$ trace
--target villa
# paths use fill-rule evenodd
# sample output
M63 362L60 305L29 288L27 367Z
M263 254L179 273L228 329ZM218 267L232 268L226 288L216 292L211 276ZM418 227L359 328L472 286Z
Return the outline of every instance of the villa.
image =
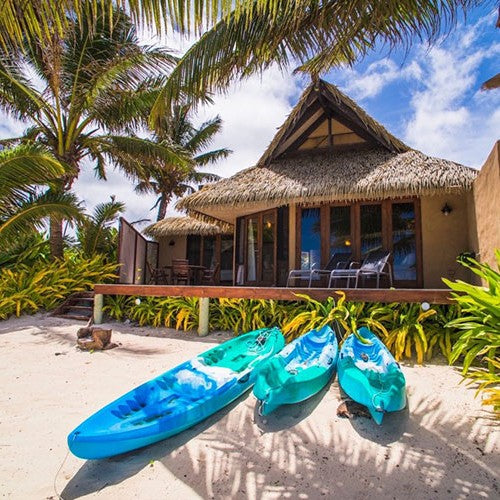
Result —
M500 213L494 192L499 193L498 142L478 177L478 170L448 160L432 157L411 148L390 133L334 85L319 80L308 87L256 165L241 171L231 177L209 185L179 201L176 207L188 214L189 218L168 218L153 225L146 231L159 242L156 265L169 266L172 258L186 258L192 263L210 268L216 261L221 268L217 283L253 286L285 286L290 269L324 268L333 254L344 254L354 261L361 262L371 250L386 250L389 254L395 288L442 288L441 278L469 278L466 270L455 261L460 254L473 252L481 258L499 246L499 218L491 215ZM148 279L140 276L138 284Z

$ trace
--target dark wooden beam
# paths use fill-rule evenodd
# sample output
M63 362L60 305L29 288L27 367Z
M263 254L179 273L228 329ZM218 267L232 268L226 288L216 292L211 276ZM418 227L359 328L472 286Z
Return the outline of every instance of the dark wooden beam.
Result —
M293 142L288 146L286 150L278 155L277 158L290 154L297 150L305 141L309 136L326 118L324 114L316 120Z
M95 294L110 295L145 296L166 297L170 296L212 298L235 298L296 301L294 300L303 300L296 294L303 294L317 300L325 300L329 297L339 298L336 289L318 288L291 288L269 287L240 287L196 286L141 285L109 284L97 284L94 288ZM338 289L345 294L348 301L361 302L386 302L417 303L426 302L433 304L448 304L453 303L448 289L351 289Z

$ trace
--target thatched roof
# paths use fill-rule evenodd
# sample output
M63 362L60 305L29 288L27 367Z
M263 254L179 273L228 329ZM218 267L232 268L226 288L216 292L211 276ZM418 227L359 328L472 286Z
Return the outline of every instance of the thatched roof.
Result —
M470 189L477 174L476 170L454 162L428 156L421 152L411 149L363 111L357 104L331 84L320 81L308 87L256 166L244 170L227 179L206 186L201 190L180 200L176 206L190 215L208 222L216 218L231 222L238 216L290 203L302 204L432 195L444 193L460 193ZM324 116L341 124L358 136L357 143L346 148L331 142L328 149L301 149L300 145L316 127L318 123L324 123Z
M257 163L258 167L268 164L280 155L280 147L292 134L297 127L305 118L308 112L316 106L322 107L327 115L338 117L342 121L348 121L351 125L356 125L365 132L365 137L371 139L373 145L379 145L390 151L397 152L407 152L410 148L400 140L391 134L379 123L371 117L354 101L338 89L335 85L321 80L311 83L301 96L298 102L276 134L267 149Z
M157 239L165 237L192 235L208 236L220 234L232 234L232 227L226 223L218 225L201 221L190 217L183 216L181 217L168 217L149 226L144 231L144 233Z
M476 170L451 161L430 157L420 152L413 150L398 154L391 153L380 148L363 151L347 151L333 155L329 153L299 156L274 162L270 166L249 168L209 186L179 201L178 208L187 210L195 214L213 206L243 208L263 201L276 206L289 203L312 203L330 201L393 198L412 196L432 195L440 193L459 193L470 189L477 174Z

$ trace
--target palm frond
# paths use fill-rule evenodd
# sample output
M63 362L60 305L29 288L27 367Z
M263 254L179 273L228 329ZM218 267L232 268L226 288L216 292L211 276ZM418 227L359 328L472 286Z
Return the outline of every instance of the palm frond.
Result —
M216 163L222 159L227 158L233 151L229 149L223 148L222 149L214 150L197 156L193 159L197 166L204 166L208 164L212 164Z
M273 63L283 68L298 64L300 69L316 76L334 67L345 64L353 64L367 54L377 44L385 45L389 51L397 47L408 49L415 40L436 41L440 35L456 23L458 16L477 4L475 0L428 0L375 2L366 0L333 0L321 2L276 0L235 1L235 11L223 18L186 52L171 75L153 110L151 119L153 123L169 109L173 103L186 96L201 96L213 91L225 90L235 80L266 69Z
M50 190L21 203L6 214L5 212L0 215L0 240L15 237L20 233L25 234L42 227L43 219L50 216L63 219L74 220L80 219L82 215L82 211L76 198L72 193L59 193Z
M21 190L26 190L33 186L47 185L67 173L67 169L44 148L38 145L31 144L29 145L21 145L13 148L0 151L0 201L6 197L18 194Z

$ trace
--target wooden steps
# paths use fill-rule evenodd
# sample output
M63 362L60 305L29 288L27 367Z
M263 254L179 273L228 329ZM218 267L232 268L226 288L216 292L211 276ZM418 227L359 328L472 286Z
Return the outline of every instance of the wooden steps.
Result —
M71 295L51 313L51 316L76 320L89 322L92 319L94 306L94 292L79 292Z

